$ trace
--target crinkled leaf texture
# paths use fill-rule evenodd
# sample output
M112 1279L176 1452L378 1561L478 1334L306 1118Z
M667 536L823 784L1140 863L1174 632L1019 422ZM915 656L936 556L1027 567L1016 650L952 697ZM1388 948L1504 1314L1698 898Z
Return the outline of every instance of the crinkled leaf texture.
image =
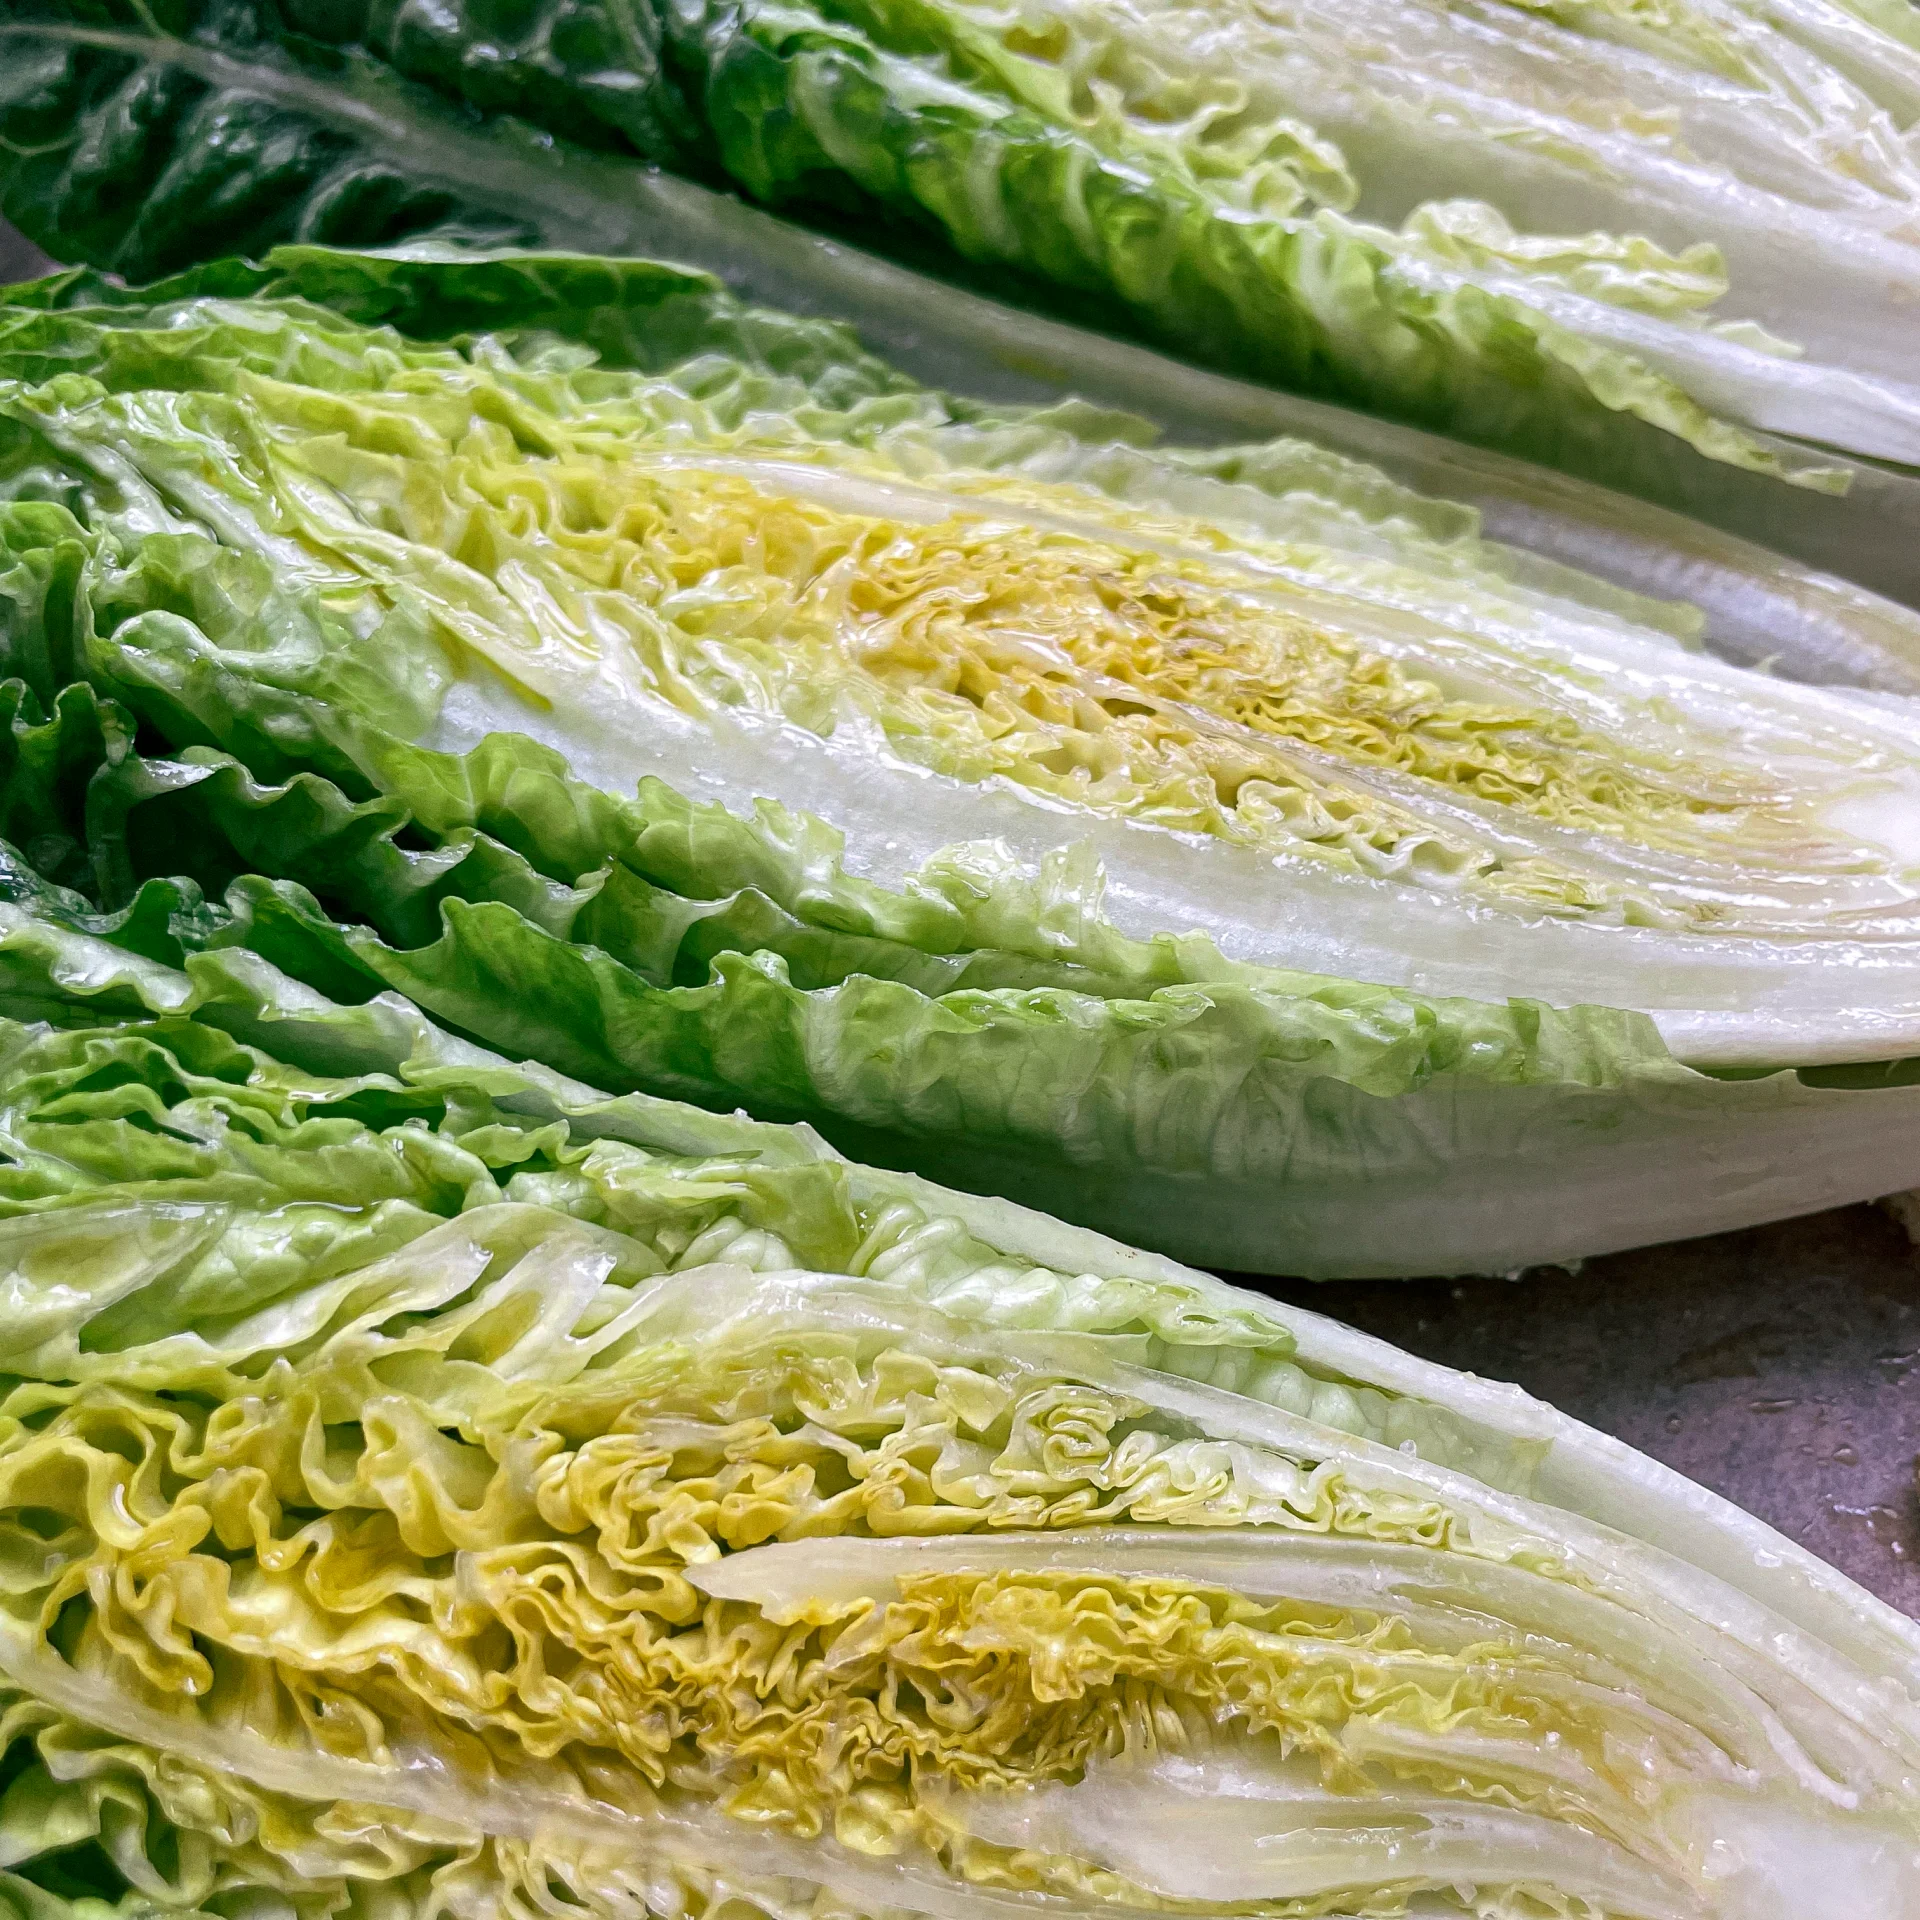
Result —
M1920 1882L1920 1632L1837 1574L1713 1495L1529 1399L1037 1214L841 1160L813 1134L591 1087L453 1039L397 994L333 1002L241 947L192 953L175 969L90 931L77 895L17 881L0 917L0 1743L0 1897L16 1915L552 1913L1099 1914L1600 1916L1628 1920L1908 1920Z
M1848 20L1844 55L1796 15L1747 20L1735 37L1752 42L1707 88L1685 24L1624 57L1608 20L1520 9L1519 38L1560 35L1577 51L1571 97L1545 109L1555 130L1478 127L1473 114L1372 104L1337 77L1353 52L1321 46L1282 80L1312 94L1305 117L1373 112L1347 171L1339 150L1275 97L1277 19L1229 6L1140 14L1108 0L1053 11L1037 39L1018 8L760 5L312 6L267 0L189 0L157 8L91 0L7 0L0 7L0 205L55 255L141 277L290 240L366 246L415 236L665 256L720 271L751 296L853 319L924 378L1023 399L1079 392L1218 439L1297 431L1479 504L1508 538L1645 584L1657 576L1719 591L1732 625L1786 624L1830 642L1834 605L1858 601L1830 578L1767 575L1748 548L1593 489L1328 404L1197 372L832 243L699 183L732 183L904 259L1106 331L1129 330L1232 373L1367 406L1653 499L1911 602L1920 597L1911 528L1916 408L1897 293L1920 256L1900 222L1913 171L1891 136L1911 111L1885 21ZM1450 149L1537 180L1439 181L1427 156ZM1592 99L1592 68L1623 59L1653 96L1622 109L1609 73ZM1732 322L1715 318L1722 260L1733 264ZM1785 356L1754 314L1811 348ZM1446 28L1409 19L1377 45ZM1358 42L1380 32L1377 9L1357 8ZM1674 144L1714 148L1690 173Z
M38 877L84 891L122 945L169 960L208 942L245 941L336 997L395 987L464 1033L599 1082L812 1122L850 1153L1023 1199L1217 1265L1331 1275L1506 1269L1873 1196L1920 1178L1911 1073L1871 1062L1913 1050L1900 806L1915 760L1889 705L1741 675L1686 651L1687 612L1513 560L1459 513L1292 442L1212 457L1154 450L1124 417L983 407L922 391L829 326L738 307L700 276L632 263L378 258L309 249L136 300L67 280L16 303L4 321L6 660L57 712L15 717L15 842ZM1591 734L1606 659L1657 680L1658 698ZM141 881L186 872L204 897L191 911L139 907ZM1739 799L1796 765L1811 769L1801 813ZM78 681L124 702L174 755L134 754L128 716L63 691ZM1863 795L1892 826L1894 857L1862 864ZM1653 1020L1583 1002L1650 1008L1714 1073L1675 1058ZM1571 645L1570 707L1541 665ZM1764 886L1780 927L1740 927Z

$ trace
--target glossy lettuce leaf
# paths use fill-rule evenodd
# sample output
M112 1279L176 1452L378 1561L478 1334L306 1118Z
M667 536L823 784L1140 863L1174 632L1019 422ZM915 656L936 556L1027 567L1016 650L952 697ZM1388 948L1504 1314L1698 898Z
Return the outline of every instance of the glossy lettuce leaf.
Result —
M651 497L741 506L737 468L757 462L803 534L858 501L877 571L920 538L911 503L936 484L959 529L986 503L1035 564L1063 551L1105 556L1130 515L1202 568L1223 548L1311 578L1390 642L1438 601L1503 673L1556 633L1631 649L1636 671L1716 686L1885 752L1876 712L1697 663L1688 613L1514 557L1460 512L1294 442L1217 454L1158 448L1126 417L967 403L914 387L832 325L744 310L703 277L643 263L372 258L309 248L136 295L69 276L6 309L0 645L48 718L15 703L25 885L78 890L67 910L125 950L164 960L239 941L343 1001L395 988L486 1044L596 1081L813 1123L860 1158L917 1168L1236 1267L1331 1275L1512 1268L1868 1196L1912 1183L1911 1074L1859 1043L1803 1077L1776 1069L1820 1053L1805 1023L1756 1019L1738 1078L1683 1065L1634 1002L1635 975L1532 992L1527 966L1435 992L1447 946L1424 950L1416 915L1452 911L1481 884L1552 889L1551 862L1454 856L1463 811L1416 825L1388 789L1315 790L1311 760L1263 759L1263 808L1178 816L1205 781L1079 785L1051 750L1189 754L1150 678L1120 654L1088 681L1030 679L1034 707L957 699L935 647L868 677L798 651L805 620L739 621L775 570L746 548L670 582L599 579L604 529ZM1362 715L1358 755L1392 745L1398 699L1442 801L1453 752L1504 753L1525 713L1456 701L1336 647L1326 713L1307 636L1304 717L1273 675L1220 672L1184 712L1209 726L1248 691L1312 754ZM1657 750L1609 768L1557 720L1539 736L1547 782L1512 796L1517 828L1571 797L1642 832L1626 800L1677 789ZM1367 869L1391 905L1389 962L1346 965L1353 913L1307 914L1312 863ZM1690 950L1730 964L1740 992L1780 955L1709 927L1687 942L1592 913L1591 952ZM1889 897L1850 839L1811 897ZM1238 833L1299 835L1287 881L1244 864ZM984 754L1018 746L1032 804L1000 771L949 757L963 724ZM1850 1021L1889 1020L1836 963L1817 975ZM577 665L597 648L654 676L652 692L612 672L581 693ZM1464 965L1484 967L1498 921L1462 912ZM1568 921L1520 914L1505 938L1561 941ZM1261 964L1279 934L1318 966ZM901 715L944 715L917 746ZM758 734L733 725L774 687ZM1655 828L1693 833L1684 806Z
M83 792L87 898L66 903L74 925L155 960L241 943L338 999L397 990L464 1034L597 1083L811 1121L849 1151L986 1191L1049 1199L1055 1211L1232 1266L1332 1275L1514 1267L1900 1185L1909 1163L1899 1119L1920 1097L1899 1074L1719 1080L1680 1067L1636 1015L1452 1000L1232 964L1200 937L1127 940L1101 914L1099 874L1070 851L1029 875L989 847L959 850L896 893L847 873L835 833L771 806L747 821L648 778L629 801L571 779L558 755L528 739L497 735L464 756L418 748L350 718L353 702L257 687L243 697L210 657L121 654L124 690L174 739L219 735L170 759L105 755ZM14 694L28 738L127 739L131 722L71 686L54 721L27 730L30 694ZM1704 1139L1724 1169L1750 1169L1706 1204L1686 1168ZM328 652L329 685L353 685L350 654ZM36 874L9 883L47 910Z
M1081 124L1040 44L1007 58L1008 22L894 8L809 17L801 10L286 8L229 1L151 11L13 0L0 19L0 203L54 253L143 278L213 256L305 239L357 246L418 237L665 255L717 270L754 297L848 318L924 378L1027 399L1079 391L1221 439L1297 431L1482 505L1518 541L1643 584L1663 573L1724 594L1732 621L1780 618L1805 633L1822 600L1855 598L1821 578L1769 579L1747 549L1516 465L1324 405L1212 378L934 282L782 223L696 182L733 178L899 256L951 272L970 254L993 291L1162 339L1177 352L1541 456L1912 599L1911 477L1869 459L1805 447L1765 430L1773 418L1841 445L1902 432L1898 380L1782 361L1760 333L1695 324L1696 234L1670 253L1634 235L1544 240L1508 235L1491 209L1450 202L1399 229L1272 198L1302 164L1314 193L1316 141L1283 117L1268 157L1237 155L1260 113L1207 136L1219 76L1198 78L1187 151L1181 113L1130 102L1112 127ZM1058 28L1097 61L1105 33L1129 87L1155 70L1127 49L1129 26L1085 17ZM1848 267L1786 285L1883 271L1856 245ZM1845 502L1777 484L1780 472L1846 491Z
M401 1913L451 1897L489 1914L538 1896L597 1914L652 1907L961 1915L978 1901L1128 1911L1525 1915L1541 1908L1633 1915L1839 1914L1806 1872L1899 1920L1919 1842L1920 1648L1911 1624L1712 1496L1510 1390L1424 1365L1329 1323L1034 1215L839 1160L812 1135L591 1088L461 1043L397 996L335 1004L236 947L162 966L70 925L55 897L0 908L0 1264L9 1303L0 1353L2 1896L15 1911Z
M745 806L765 797L831 817L868 875L895 885L957 840L999 838L1032 864L1058 843L1063 810L1102 856L1120 922L1138 936L1193 925L1242 958L1475 999L1603 1000L1648 1012L1689 1063L1742 1068L1897 1059L1920 1046L1912 963L1914 756L1899 704L1810 690L1685 651L1691 617L1487 542L1470 517L1294 441L1222 450L1147 445L1140 423L1074 406L1013 410L910 387L829 327L743 314L695 276L570 261L375 262L301 253L264 270L275 291L234 303L200 280L113 302L61 281L10 314L9 493L67 503L116 550L197 527L218 533L221 565L156 561L194 576L195 618L245 629L258 590L222 577L250 553L285 587L269 617L287 630L300 586L316 592L376 657L443 686L431 742L465 746L503 728L545 737L582 777L619 792L653 771ZM298 677L337 641L307 633L270 662L253 636L242 679ZM443 339L448 315L505 310L519 275L529 331ZM363 672L325 696L345 706L387 699ZM354 318L417 309L421 339Z

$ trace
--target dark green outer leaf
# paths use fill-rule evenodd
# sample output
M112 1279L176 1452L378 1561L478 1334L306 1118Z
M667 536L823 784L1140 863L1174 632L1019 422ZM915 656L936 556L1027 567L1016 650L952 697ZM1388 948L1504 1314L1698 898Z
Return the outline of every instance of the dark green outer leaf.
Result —
M215 255L256 254L284 240L368 246L418 238L663 256L712 269L754 300L858 321L868 341L906 371L985 399L1032 401L1071 392L1143 412L1186 439L1217 443L1297 433L1384 467L1402 482L1478 505L1492 533L1643 591L1695 598L1737 658L1774 658L1820 679L1873 674L1844 630L1879 618L1861 595L1653 510L1410 430L1213 376L938 285L621 158L638 153L700 176L711 164L699 140L677 148L694 65L724 69L739 177L784 192L824 176L794 157L811 140L786 92L803 70L739 31L724 8L694 16L653 68L635 52L612 84L598 50L656 44L647 10L562 1L506 20L485 9L306 7L280 16L233 0L145 15L115 1L0 0L0 210L57 258L87 260L138 281ZM1920 518L1920 478L1856 461L1845 501L1807 494L1705 458L1652 425L1575 408L1553 412L1562 457L1617 485L1919 605L1920 559L1907 530ZM1273 335L1280 362L1245 361L1244 316L1217 340L1186 311L1192 290L1174 299L1168 344L1185 357L1213 355L1287 379L1319 379L1312 341ZM953 249L927 248L862 189L859 212L831 215L860 239L949 274L966 272ZM988 284L1031 305L1059 304L1048 286L1089 281L1036 233L1031 243L1065 282L998 267ZM901 150L897 182L910 201L943 134L936 115ZM1102 284L1095 303L1065 309L1102 326L1124 324L1131 292ZM515 72L521 111L547 116L542 132L496 112L494 70ZM763 103L731 63L768 60ZM1041 183L1007 176L1017 204ZM811 217L833 213L809 185ZM1051 167L1042 138L1031 165Z

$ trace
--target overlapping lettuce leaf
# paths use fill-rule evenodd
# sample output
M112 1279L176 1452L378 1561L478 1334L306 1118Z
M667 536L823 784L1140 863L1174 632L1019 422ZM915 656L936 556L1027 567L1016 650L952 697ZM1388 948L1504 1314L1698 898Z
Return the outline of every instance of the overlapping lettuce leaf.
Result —
M1170 7L1092 0L1034 9L991 0L788 0L776 6L677 6L669 14L728 172L760 198L808 202L856 191L933 225L967 258L1020 267L1123 308L1185 353L1564 457L1580 400L1651 419L1719 459L1753 458L1723 427L1726 419L1913 463L1917 414L1903 309L1920 285L1920 171L1904 138L1920 115L1920 37L1905 14L1682 5L1650 17L1613 8L1450 8L1371 0L1335 13L1216 0ZM485 9L438 16L436 34L368 7L339 36L470 98L423 47L492 40Z
M570 779L552 751L506 735L458 758L360 732L352 746L377 752L389 791L360 801L311 770L264 782L227 753L199 746L160 761L131 752L132 720L70 685L49 722L15 682L0 815L33 856L0 884L45 908L44 875L86 888L62 909L75 925L129 952L174 963L194 951L244 943L337 998L396 989L463 1032L606 1084L812 1120L846 1148L991 1191L1053 1197L1058 1211L1242 1266L1337 1274L1519 1265L1898 1182L1914 1089L1882 1071L1726 1082L1680 1068L1634 1016L1452 1001L1228 965L1201 940L1127 941L1100 920L1092 878L1065 858L1034 882L983 852L945 864L903 896L850 879L825 828L769 809L751 824L650 781L625 804ZM285 700L243 710L227 737L259 759L326 758L326 707ZM1686 1168L1703 1147L1747 1175L1705 1204ZM151 682L130 690L184 731ZM171 865L187 882L142 882Z
M1513 636L1507 664L1564 626L1783 715L1805 699L1818 729L1899 766L1874 708L1730 673L1682 650L1686 614L1512 557L1456 513L1292 444L1212 457L1151 450L1119 418L974 406L920 390L828 327L735 307L708 282L668 269L561 262L459 264L308 252L266 270L215 269L145 303L66 281L14 306L6 322L5 656L54 720L13 709L26 883L78 887L121 945L171 961L206 943L241 939L337 998L396 988L487 1045L598 1081L814 1123L851 1153L1047 1206L1222 1265L1331 1275L1510 1268L1891 1191L1915 1181L1911 1075L1862 1047L1819 1071L1707 1074L1680 1063L1634 1004L1630 972L1599 990L1422 990L1450 949L1423 950L1420 915L1465 904L1466 965L1496 936L1551 943L1591 922L1589 952L1709 953L1755 1006L1768 966L1795 967L1871 1038L1899 1006L1860 999L1838 943L1610 923L1606 902L1534 901L1568 878L1558 825L1524 859L1459 852L1460 797L1519 766L1508 744L1525 733L1547 778L1511 797L1517 823L1572 800L1620 835L1694 833L1702 780L1651 753L1611 766L1558 722L1439 692L1286 616L1301 697L1204 608L1164 658L1213 660L1182 707L1125 657L1129 609L1112 612L1108 674L1028 673L1016 622L988 611L985 652L944 609L978 603L990 570L937 581L884 673L790 619L772 528L822 526L857 497L859 542L817 575L818 592L877 593L898 557L936 558L909 503L941 485L944 552L1113 557L1122 512L1161 529L1174 569L1136 595L1182 591L1230 540L1284 584L1297 564L1388 637L1437 599ZM746 469L768 505L760 556L620 559L634 514L738 508ZM1348 960L1354 916L1309 908L1316 870L1386 891L1405 984ZM1421 754L1450 814L1433 826L1388 787L1327 784L1329 718L1365 726L1345 765ZM1837 842L1838 871L1795 877L1800 911L1898 884ZM1286 940L1324 964L1306 972L1222 956L1264 899L1252 948ZM1219 783L1221 740L1258 767L1239 805L1178 813ZM1743 1057L1763 1069L1821 1053L1776 1017ZM781 804L738 805L769 791L832 801L833 825ZM1048 760L1106 753L1104 786ZM139 891L173 874L196 882L193 903ZM1003 685L968 695L963 676L991 659ZM1885 978L1905 949L1886 939L1864 952ZM1207 726L1237 703L1273 728ZM517 315L516 332L438 344Z
M1244 950L1439 988L1623 986L1625 1003L1665 1012L1696 1058L1857 1058L1906 1032L1913 766L1901 710L1808 691L1679 652L1690 616L1484 543L1461 515L1294 443L1212 452L1140 448L1138 423L1072 408L1014 412L917 389L829 328L739 313L696 276L564 262L383 262L296 253L269 274L281 297L228 299L262 277L231 269L104 305L86 282L18 303L7 322L10 493L71 497L88 523L119 538L200 526L319 593L352 625L401 614L376 651L392 656L423 626L416 672L452 680L438 726L451 740L503 714L559 742L582 774L624 787L638 765L682 765L731 794L819 804L862 841L867 862L899 871L969 826L1046 846L1026 797L1083 819L1122 883L1159 889L1153 911L1229 927L1231 913L1141 826L1200 835L1238 850L1198 864L1255 890L1235 936ZM1859 995L1822 1004L1833 950L1802 945L1845 928L1879 949L1882 1014L1852 1033ZM1734 1002L1718 982L1724 932L1772 945ZM1283 937L1258 869L1278 855L1307 914ZM440 341L461 319L516 323L499 345ZM1469 944L1451 920L1448 893L1484 916Z
M1909 110L1887 21L1849 21L1845 56L1795 15L1707 35L1743 49L1701 96L1691 24L1668 25L1628 56L1599 13L1488 22L1479 44L1558 35L1568 55L1521 84L1558 128L1551 139L1380 102L1345 161L1307 122L1366 110L1337 76L1359 56L1332 30L1225 6L1160 17L1103 0L1052 14L1037 34L1016 9L881 7L315 7L239 0L147 7L13 0L0 12L0 205L55 253L140 277L292 239L366 246L414 236L662 255L721 271L752 296L851 318L928 380L1119 401L1184 430L1299 432L1470 496L1526 542L1646 578L1688 570L1725 588L1731 606L1785 598L1737 548L1541 474L1320 404L1215 379L1002 307L823 240L697 183L734 183L908 261L967 273L1007 298L1164 341L1177 353L1548 459L1912 600L1913 474L1833 447L1910 460L1916 409L1892 288L1912 278L1915 250L1899 226L1912 171L1890 134ZM1652 94L1627 113L1580 88L1619 59ZM1475 197L1430 200L1463 155L1503 176ZM1711 316L1724 240L1735 269L1734 322ZM1813 348L1786 358L1753 314ZM1672 110L1685 113L1692 163L1673 152ZM1408 34L1447 37L1448 24L1409 16ZM1274 89L1311 93L1304 120ZM1847 499L1779 485L1783 473ZM1315 44L1275 60L1289 33ZM1378 21L1355 18L1360 53Z
M394 993L340 1005L236 946L161 964L86 931L52 892L0 907L0 1570L0 1896L17 1915L538 1913L1138 1913L1822 1920L1910 1914L1920 1842L1920 1642L1911 1623L1701 1489L1524 1398L1040 1216L839 1160L812 1135L589 1087L459 1042Z

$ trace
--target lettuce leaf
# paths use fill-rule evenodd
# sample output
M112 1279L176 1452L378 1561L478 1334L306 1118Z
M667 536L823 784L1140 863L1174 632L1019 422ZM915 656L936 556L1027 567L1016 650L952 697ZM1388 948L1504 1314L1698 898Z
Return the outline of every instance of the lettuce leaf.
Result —
M1426 1365L1331 1323L1016 1208L841 1160L813 1134L594 1088L455 1039L394 993L334 1003L239 946L188 954L176 969L78 928L55 895L0 909L0 1286L0 1704L2 1897L14 1912L397 1914L457 1897L463 1907L881 1912L1074 1911L1675 1916L1906 1914L1920 1845L1920 1637L1911 1624L1723 1501L1509 1389Z
M1235 966L1195 939L1129 942L1099 918L1096 875L1063 856L1032 880L980 850L894 895L846 874L834 835L768 808L752 824L649 780L628 804L570 780L557 756L527 739L499 736L457 758L383 742L388 791L359 803L314 771L264 784L226 752L193 747L174 760L106 756L87 776L84 821L48 844L81 849L87 887L58 906L24 862L0 890L126 951L162 961L243 944L338 998L396 990L465 1034L604 1084L813 1121L846 1150L988 1191L1053 1198L1057 1211L1239 1265L1328 1275L1518 1265L1550 1257L1890 1184L1909 1166L1898 1120L1917 1096L1900 1075L1711 1079L1674 1063L1643 1020L1598 1010L1486 1005ZM47 723L15 682L12 726L19 784L73 741L127 740L132 722L73 686ZM1706 1205L1684 1168L1705 1141L1724 1169L1751 1168ZM295 739L285 707L249 731L284 755ZM187 881L143 880L170 861Z
M1516 560L1459 512L1291 442L1219 455L1156 447L1125 417L959 401L918 387L829 325L740 307L700 276L627 262L395 259L305 250L137 297L63 280L6 310L0 648L51 717L12 697L19 898L64 886L75 923L155 960L240 942L339 1000L396 989L485 1044L598 1082L811 1123L860 1159L927 1171L1228 1266L1334 1275L1513 1268L1889 1192L1915 1181L1903 799L1914 772L1896 708L1738 673L1694 652L1689 611ZM849 648L822 607L883 615Z
M1520 231L1483 198L1393 200L1406 160L1382 149L1384 202L1349 213L1341 151L1271 99L1273 28L1233 15L1192 32L1108 5L1072 9L1038 42L990 8L538 8L314 8L219 0L162 10L11 0L0 14L0 207L56 254L138 278L290 240L364 246L409 238L661 255L719 271L751 297L856 320L879 348L927 379L1027 399L1081 392L1223 440L1297 432L1487 510L1505 538L1645 584L1656 571L1721 591L1735 620L1767 610L1801 623L1835 598L1858 619L1858 598L1820 575L1769 581L1746 547L1508 460L1317 402L1220 379L962 290L793 227L701 182L739 183L880 250L1106 331L1128 330L1235 373L1367 405L1625 489L1912 601L1911 472L1912 396L1885 290L1911 274L1909 243L1804 197L1876 195L1891 148L1845 122L1881 84L1849 65L1887 26L1880 20L1821 82L1833 129L1793 152L1820 182L1698 197L1672 174L1593 215L1624 230L1577 234L1517 202ZM1719 273L1710 242L1745 224L1763 318L1806 289L1821 311L1774 316L1816 353L1796 363L1753 320L1717 321L1697 310ZM1485 150L1559 168L1559 187L1593 185L1595 167L1503 133ZM1840 58L1802 23L1779 20L1790 63ZM1767 114L1807 112L1806 94L1783 107L1776 74L1754 96ZM1447 140L1445 113L1414 131L1422 153ZM1307 115L1338 111L1339 93L1320 86ZM1605 104L1575 99L1564 137ZM1634 123L1661 148L1659 108ZM1687 57L1656 85L1688 87Z

